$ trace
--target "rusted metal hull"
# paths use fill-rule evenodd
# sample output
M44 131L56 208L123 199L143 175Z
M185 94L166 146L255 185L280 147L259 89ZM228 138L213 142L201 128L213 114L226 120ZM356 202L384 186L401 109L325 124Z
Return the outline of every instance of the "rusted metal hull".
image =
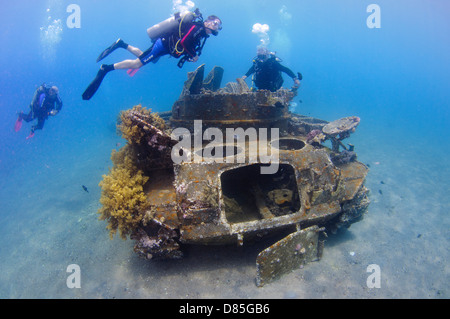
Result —
M369 168L356 160L356 154L338 159L339 146L330 149L320 144L327 135L322 133L322 129L328 122L289 113L289 104L295 94L289 90L282 89L274 93L267 91L250 92L243 81L227 85L227 90L211 91L211 87L217 88L220 82L212 76L224 73L216 69L208 77L208 86L202 82L203 70L199 68L197 73L190 74L179 100L174 103L171 113L166 114L166 121L172 130L182 127L192 134L191 146L184 150L191 160L178 163L168 161L169 154L179 141L168 133L155 128L137 114L132 114L134 123L146 131L146 143L139 145L139 154L150 154L156 158L143 159L149 179L144 188L150 207L144 213L141 225L132 238L136 240L135 251L145 258L182 258L180 244L244 244L248 239L287 229L297 229L294 233L258 257L258 285L263 285L287 270L317 259L321 250L318 238L318 229L327 231L337 227L346 226L361 219L368 207L369 202L364 182ZM256 141L237 141L225 138L229 128L255 129L259 134L265 130L277 129L264 138ZM209 128L217 128L223 136L222 140L213 142L201 140ZM255 144L271 150L277 156L268 163ZM269 165L275 165L278 169L271 174L261 174L261 170ZM159 157L164 158L163 165L153 165ZM306 252L306 241L315 243ZM275 247L284 247L277 253ZM196 121L201 121L200 128Z
M262 251L258 256L256 262L257 273L256 278L256 284L260 287L277 279L282 275L287 273L295 269L301 268L306 264L313 261L318 261L321 257L324 242L319 240L319 233L323 230L315 226L311 227L291 233L291 234Z

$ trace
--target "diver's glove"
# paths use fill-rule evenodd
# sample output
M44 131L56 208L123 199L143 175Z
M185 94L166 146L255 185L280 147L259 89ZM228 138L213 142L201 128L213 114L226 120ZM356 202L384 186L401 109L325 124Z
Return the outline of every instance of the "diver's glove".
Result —
M199 58L199 56L197 55L188 59L188 62L197 62Z

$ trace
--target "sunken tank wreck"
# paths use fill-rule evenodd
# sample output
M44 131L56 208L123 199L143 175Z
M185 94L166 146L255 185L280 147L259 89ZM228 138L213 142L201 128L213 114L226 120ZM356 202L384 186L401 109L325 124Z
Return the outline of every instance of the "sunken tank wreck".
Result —
M177 259L183 257L183 246L189 244L242 244L275 233L283 232L289 234L260 253L256 261L256 285L261 286L277 278L282 274L321 257L326 233L359 221L368 210L368 189L363 185L369 169L357 160L353 145L346 146L342 141L354 132L359 123L359 117L352 116L329 122L289 112L289 104L297 92L283 88L275 92L263 90L251 91L241 78L221 88L223 69L215 66L204 79L204 64L195 71L189 73L181 94L170 112L156 114L139 105L121 113L117 128L128 143L118 151L113 150L111 157L114 165L99 184L102 189L100 219L107 220L111 238L118 232L123 239L130 238L135 241L134 251L145 259ZM332 147L324 146L328 140Z

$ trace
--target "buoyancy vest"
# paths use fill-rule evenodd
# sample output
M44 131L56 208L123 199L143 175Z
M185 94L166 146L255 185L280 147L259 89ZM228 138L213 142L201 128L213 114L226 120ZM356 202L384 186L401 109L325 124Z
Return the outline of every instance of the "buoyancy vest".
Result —
M283 80L281 72L278 67L279 61L282 61L274 55L271 54L267 60L262 60L256 57L253 61L255 74L253 80L256 86L260 89L266 89L271 91L275 91L279 89L283 85Z

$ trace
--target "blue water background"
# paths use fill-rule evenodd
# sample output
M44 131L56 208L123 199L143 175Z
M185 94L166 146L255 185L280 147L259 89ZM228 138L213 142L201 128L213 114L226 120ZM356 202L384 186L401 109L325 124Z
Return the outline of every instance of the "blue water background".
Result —
M296 98L296 112L330 121L355 114L361 118L361 123L352 139L362 160L369 164L377 160L364 155L370 147L394 155L385 159L394 163L400 158L413 167L427 166L437 177L424 183L448 186L449 167L448 152L450 127L450 87L448 77L450 73L450 41L449 2L445 0L384 0L370 1L352 0L284 1L264 0L195 0L205 16L216 14L223 20L223 29L218 36L208 39L199 62L185 64L184 69L179 69L174 58L162 57L158 63L145 66L130 78L124 70L109 73L96 95L89 101L82 101L81 94L94 77L99 67L95 60L100 52L119 37L143 50L151 46L146 31L148 27L170 16L172 12L172 0L25 1L17 0L2 3L0 16L0 226L9 231L0 233L12 235L11 224L25 225L27 219L41 215L51 221L57 217L44 215L46 211L68 211L75 216L82 209L87 209L87 201L96 202L101 194L97 184L110 165L109 157L111 150L124 141L115 134L115 123L119 112L139 103L156 111L169 111L180 93L188 72L205 62L207 71L217 64L225 69L223 84L242 76L251 65L260 38L250 31L256 22L270 25L270 48L295 72L303 73L302 85ZM37 131L33 139L26 140L31 124L24 122L21 132L14 132L13 127L19 110L26 111L36 88L43 82L58 85L64 105L60 114L47 120L43 131ZM49 25L48 15L63 22L60 41L43 41L40 28ZM371 29L366 26L367 5L377 3L381 9L381 29ZM68 29L66 8L73 2L81 7L81 28ZM14 263L8 256L15 241L23 238L23 232L15 237L6 237L0 240L8 245L0 250L5 265ZM118 50L104 60L106 64L134 57L124 50ZM283 4L292 18L284 18L278 14ZM292 80L285 76L285 86L291 87ZM9 297L8 290L2 290L0 296ZM85 194L80 185L86 185L90 192Z

